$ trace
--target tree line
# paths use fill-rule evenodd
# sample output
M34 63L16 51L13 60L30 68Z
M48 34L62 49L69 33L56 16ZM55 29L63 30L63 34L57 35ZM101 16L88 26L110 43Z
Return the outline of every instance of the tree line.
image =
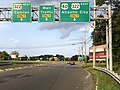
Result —
M112 40L113 44L112 42L113 54L113 62L120 62L120 0L108 0L111 1L110 3L112 6L112 13L113 11L112 16ZM92 32L93 44L93 45L97 45L106 44L106 23L109 23L105 20L96 20L96 27L94 31ZM97 0L97 5L100 6L104 4L105 4L105 3L107 0ZM98 16L100 17L104 16L102 15L102 14Z
M57 55L50 55L48 54L44 55L30 56L25 55L20 57L19 55L20 55L18 51L12 51L10 54L5 51L0 51L0 60L20 60L24 61L29 60L36 60L47 61L52 60L50 61L55 61L55 57L54 59L55 56L59 61L78 61L78 57L81 56L82 58L82 55L74 55L71 57L66 57L63 55L55 54ZM17 58L12 58L11 55L15 55L16 57Z

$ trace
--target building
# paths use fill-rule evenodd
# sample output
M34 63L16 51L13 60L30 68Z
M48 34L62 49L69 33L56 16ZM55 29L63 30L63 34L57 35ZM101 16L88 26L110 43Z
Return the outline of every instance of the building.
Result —
M95 55L96 61L106 61L106 45L99 45L95 47L95 51L96 57ZM92 61L93 59L93 46L89 48L89 61Z

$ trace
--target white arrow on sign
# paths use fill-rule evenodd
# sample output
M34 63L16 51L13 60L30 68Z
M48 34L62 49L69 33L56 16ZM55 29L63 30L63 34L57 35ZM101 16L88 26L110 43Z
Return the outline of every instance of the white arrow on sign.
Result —
M20 20L21 21L23 21L22 17Z
M48 21L48 18L44 19L47 21Z
M75 17L73 20L76 21Z

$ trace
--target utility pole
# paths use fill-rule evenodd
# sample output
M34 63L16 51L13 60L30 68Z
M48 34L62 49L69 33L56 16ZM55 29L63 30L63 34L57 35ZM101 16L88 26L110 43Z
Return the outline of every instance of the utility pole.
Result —
M94 0L94 33L95 33L95 27L96 27L96 0ZM95 56L96 56L95 53L96 51L95 43L94 43L94 45L93 45L93 69L95 67L95 63L96 63ZM95 40L95 34L93 35L93 40ZM94 42L95 42L95 41Z
M78 54L80 57L80 46L79 48Z
M82 42L81 51L82 49L82 62L84 58L83 53L83 48L84 42Z
M109 33L107 21L106 19L106 68L109 69L109 47L108 49L109 41L108 43L109 39L108 31Z
M111 9L111 0L110 1L108 7L109 19L109 50L110 60L109 59L110 68L111 72L113 69L112 64L113 66L112 53L112 16L111 12L112 14Z
M78 61L81 61L79 60L80 54L80 47L78 47Z
M87 62L86 53L86 31L84 31L84 41L83 39L84 47L84 58L85 62Z

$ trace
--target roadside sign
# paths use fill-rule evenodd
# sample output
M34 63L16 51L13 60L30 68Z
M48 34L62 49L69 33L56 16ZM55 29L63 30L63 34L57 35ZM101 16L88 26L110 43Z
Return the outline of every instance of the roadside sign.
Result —
M60 5L60 22L89 22L90 20L90 7L89 3L91 2L61 2Z
M40 5L39 10L39 22L54 22L54 7L55 9L54 5Z
M12 11L12 22L31 22L31 13L32 11L31 6L31 2L15 2L14 4L13 2Z
M78 58L78 61L82 61L83 59L82 55L81 57L80 55Z

